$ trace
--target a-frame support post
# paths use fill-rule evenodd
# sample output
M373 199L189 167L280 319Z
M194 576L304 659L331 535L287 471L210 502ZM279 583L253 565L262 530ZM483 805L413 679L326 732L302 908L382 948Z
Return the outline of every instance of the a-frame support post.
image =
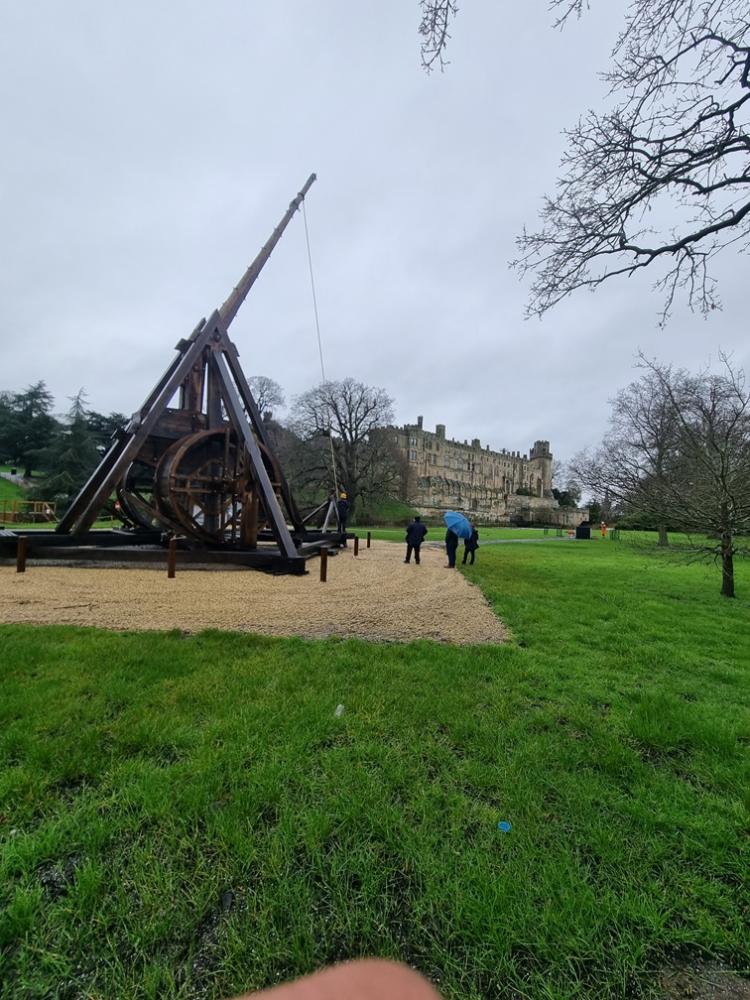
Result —
M238 351L227 335L227 345L224 356L239 393L240 397L257 436L261 443L271 451L274 451L270 442L259 411L246 378L239 363ZM280 486L282 495L295 530L300 531L304 530L303 520L290 489L287 481L282 472Z
M211 359L221 384L224 403L233 426L242 439L249 453L254 474L257 480L266 513L271 521L273 532L282 553L286 558L292 559L300 557L288 528L269 477L265 467L258 442L245 416L239 394L231 379L227 364L220 351L215 351Z
M158 419L181 384L201 356L203 350L212 340L217 341L221 339L223 327L217 310L193 340L186 341L182 356L174 360L140 411L134 416L120 441L115 443L99 465L76 498L56 529L60 533L84 534L91 528L99 511L138 453Z

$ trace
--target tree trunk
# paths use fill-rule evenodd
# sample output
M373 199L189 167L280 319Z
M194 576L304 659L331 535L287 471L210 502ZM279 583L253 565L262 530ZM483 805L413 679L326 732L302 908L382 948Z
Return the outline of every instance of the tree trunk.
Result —
M721 592L723 596L730 598L735 598L732 536L731 532L724 532L722 535L721 552L722 556L722 587Z
M669 545L667 529L664 524L658 524L658 546L662 547L666 547Z
M24 463L24 479L30 479L32 475L32 470L30 461L29 463Z

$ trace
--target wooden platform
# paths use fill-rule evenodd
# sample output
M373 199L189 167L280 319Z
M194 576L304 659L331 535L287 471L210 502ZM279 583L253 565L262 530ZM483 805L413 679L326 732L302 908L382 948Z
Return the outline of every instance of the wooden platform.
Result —
M113 529L93 530L78 537L53 531L31 529L18 532L0 529L0 560L16 560L19 539L26 538L26 559L81 564L166 565L168 540L161 531ZM176 564L182 568L239 567L282 573L301 574L306 572L305 562L319 554L322 547L335 551L343 542L345 537L337 532L306 531L294 537L298 555L291 558L282 553L269 532L261 534L256 548L202 546L186 539L177 539Z

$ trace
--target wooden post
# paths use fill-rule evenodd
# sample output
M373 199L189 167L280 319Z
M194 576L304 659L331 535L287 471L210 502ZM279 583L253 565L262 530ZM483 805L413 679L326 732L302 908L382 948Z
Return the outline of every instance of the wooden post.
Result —
M257 549L259 509L259 497L256 490L252 489L250 493L245 495L241 517L241 542L251 549Z
M367 533L366 543L366 547L369 548L371 547L371 533L369 530Z
M353 553L355 557L358 556L359 540L359 538L356 534L354 537L354 551Z
M169 541L167 566L168 570L168 578L171 579L175 578L176 568L176 538L172 537Z
M17 563L16 567L17 573L24 573L26 569L28 539L24 535L18 539L17 546Z
M326 546L320 548L320 582L326 582L327 578L327 568L328 554Z

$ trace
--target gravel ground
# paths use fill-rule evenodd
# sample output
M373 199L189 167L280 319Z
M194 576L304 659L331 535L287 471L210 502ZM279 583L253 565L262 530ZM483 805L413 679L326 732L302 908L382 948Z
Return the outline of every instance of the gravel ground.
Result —
M26 574L17 574L14 566L0 566L0 623L62 623L128 630L177 628L189 632L212 628L268 634L313 637L333 635L400 641L423 638L454 643L495 643L504 641L506 632L477 587L470 584L459 572L446 570L444 553L436 548L423 549L421 566L403 564L404 547L393 543L374 541L370 550L361 545L359 558L353 558L351 546L328 561L328 582L320 584L318 559L310 560L306 576L274 576L259 572L180 570L172 581L164 570L63 567L28 562Z

